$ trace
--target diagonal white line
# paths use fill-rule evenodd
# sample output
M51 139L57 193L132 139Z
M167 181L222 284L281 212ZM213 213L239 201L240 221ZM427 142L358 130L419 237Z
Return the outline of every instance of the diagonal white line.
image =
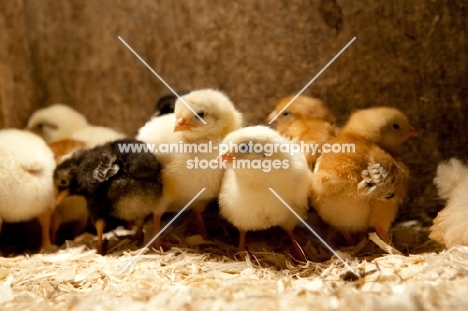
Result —
M187 104L185 100L178 95L168 83L155 71L149 66L145 60L141 57L127 44L125 40L123 40L119 35L118 38L136 57L157 77L175 96L184 103L187 108L194 114L195 114L198 119L204 124L206 125L207 124L195 111L189 104Z
M202 188L198 194L189 202L187 203L185 207L174 216L164 227L140 250L122 269L118 274L119 275L121 274L131 266L141 255L163 232L181 215L206 189L207 188Z
M353 43L356 38L357 37L354 37L332 60L328 62L322 70L311 80L309 82L306 86L304 86L302 90L294 97L290 100L288 104L283 107L268 124L272 124L281 113L298 97L305 91L305 89L309 87L335 60Z
M272 188L267 188L291 211L311 232L312 232L322 244L328 248L344 265L347 268L354 274L357 275L351 267L330 245L317 234L315 230L314 230L288 205Z

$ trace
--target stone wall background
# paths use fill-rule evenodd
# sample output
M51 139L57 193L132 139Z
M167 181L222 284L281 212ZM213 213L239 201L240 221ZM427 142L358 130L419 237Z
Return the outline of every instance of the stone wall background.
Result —
M119 35L138 53L177 91L209 87L222 89L230 96L252 125L260 123L281 97L298 92L343 47L355 36L356 40L304 93L323 99L343 124L352 110L379 105L393 106L403 110L421 133L420 138L411 140L405 147L405 155L412 174L409 200L401 210L401 218L429 219L440 208L432 181L438 161L453 156L466 157L468 148L467 128L468 74L468 2L460 0L292 0L186 1L140 0L81 0L63 1L41 0L11 0L0 2L0 127L24 127L28 117L36 108L56 102L66 103L86 114L92 123L114 127L132 135L149 118L158 97L169 93L164 85L117 39Z

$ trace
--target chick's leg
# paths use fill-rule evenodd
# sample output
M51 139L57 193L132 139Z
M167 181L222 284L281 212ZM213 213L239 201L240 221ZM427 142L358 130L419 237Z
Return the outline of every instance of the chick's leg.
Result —
M87 215L76 221L76 223L73 228L73 236L74 238L81 234L84 230L87 224L88 218L88 216Z
M41 245L41 249L50 248L51 244L50 234L51 222L52 213L52 209L48 208L42 213L42 214L38 216L38 220L41 227L42 234Z
M51 221L50 238L52 242L56 244L57 242L57 235L61 222L61 217L57 212L55 210L51 217Z
M351 233L348 231L340 230L340 232L345 239L348 245L349 246L353 246L357 244Z
M207 233L205 225L203 216L203 212L205 208L205 206L204 204L202 208L198 206L193 207L192 211L194 214L196 219L197 227L197 231L205 240L208 239L208 233Z
M104 255L103 239L102 238L105 227L105 222L103 219L99 219L95 222L95 226L97 233L97 251L99 254Z
M386 243L390 245L393 245L390 243L392 243L390 238L388 234L388 230L386 229L382 226L376 225L374 228L378 236Z
M160 226L162 213L160 212L153 212L153 223L151 236L152 238L159 234L160 232ZM150 246L158 250L160 249L161 245L161 241L159 235L153 242Z
M375 202L372 212L369 219L370 226L374 228L378 236L387 244L391 245L391 240L388 234L388 231L392 223L396 216L398 208L398 203L394 200L389 200L380 202L382 201Z
M304 262L307 262L307 260L306 256L296 240L293 230L287 230L286 231L290 240L292 244L292 249L291 254L296 260Z
M139 219L135 221L136 230L135 234L135 238L139 241L143 241L144 239L144 234L143 230L144 224L144 219Z
M239 243L237 252L242 252L246 250L246 231L239 229Z

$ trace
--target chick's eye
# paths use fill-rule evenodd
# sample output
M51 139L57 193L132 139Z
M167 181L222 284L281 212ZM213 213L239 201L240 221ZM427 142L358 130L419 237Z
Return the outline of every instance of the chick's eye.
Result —
M249 151L249 147L247 143L243 143L239 145L239 152L243 154L248 153Z
M289 112L284 112L283 111L282 116L286 116L285 117L289 115Z
M61 187L65 187L69 186L69 184L68 180L64 179L62 179L58 181L58 186Z
M197 113L200 118L204 118L205 114L204 112L199 112Z
M395 123L395 124L392 125L393 128L397 130L401 128L400 127L399 125Z

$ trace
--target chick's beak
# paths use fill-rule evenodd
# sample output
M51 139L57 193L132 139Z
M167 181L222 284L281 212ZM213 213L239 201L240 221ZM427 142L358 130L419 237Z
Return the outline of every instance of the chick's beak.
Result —
M181 117L176 120L176 123L174 128L174 132L190 130L194 126L192 125L186 121L187 120Z
M27 127L24 128L25 131L27 131L38 134L39 130L38 132L37 128L27 126Z
M273 111L266 117L265 122L269 122L268 123L277 115L277 112L275 111ZM278 120L276 119L273 121L275 122Z
M217 159L219 163L232 163L235 158L236 160L236 157L228 153L217 156Z
M56 191L58 192L56 198L56 205L57 205L61 204L64 199L69 196L70 193L69 189L66 189L61 191Z
M419 136L419 134L417 130L415 128L411 127L410 128L407 134L408 137L415 137Z

